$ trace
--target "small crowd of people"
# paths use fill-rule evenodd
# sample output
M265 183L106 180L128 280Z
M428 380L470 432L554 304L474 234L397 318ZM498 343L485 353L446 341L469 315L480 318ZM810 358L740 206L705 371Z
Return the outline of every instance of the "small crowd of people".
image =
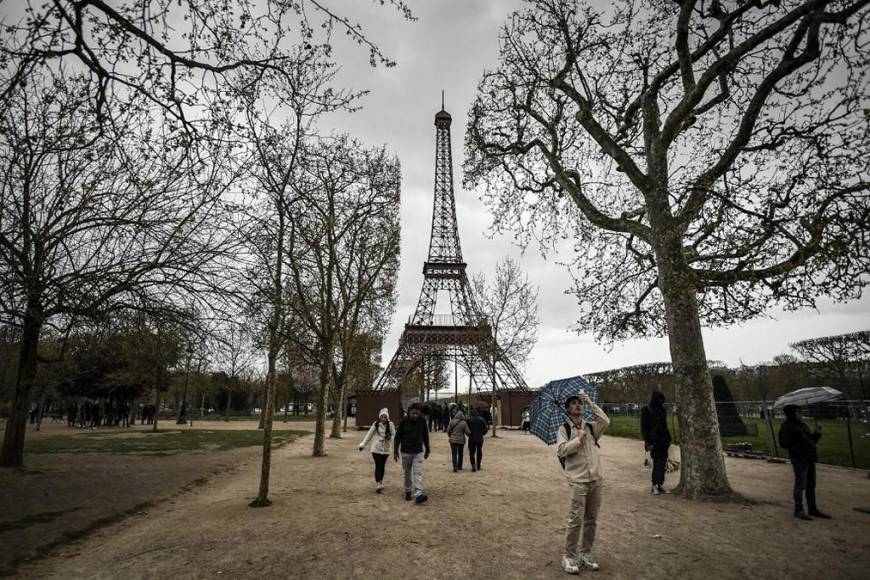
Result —
M66 407L66 419L68 427L75 427L85 429L95 429L99 427L128 427L135 423L138 417L140 424L153 424L156 413L156 406L152 404L139 405L138 410L132 408L127 400L111 399L86 399L79 401L72 401Z
M567 420L558 430L556 452L570 489L570 496L561 567L568 574L579 574L580 569L597 570L601 567L592 555L597 529L597 520L603 499L602 471L599 440L610 424L607 414L585 394L568 397L564 403ZM419 403L412 403L397 427L390 419L388 409L383 408L358 447L361 452L369 443L374 463L375 492L381 494L389 455L397 462L401 459L404 478L404 499L421 505L428 500L423 483L423 463L431 455L429 421ZM828 515L818 509L815 496L817 451L816 446L821 437L820 429L812 431L801 421L799 407L785 406L786 418L779 431L779 443L789 454L794 473L794 516L804 520L815 518L831 519ZM650 492L653 496L670 493L664 487L672 438L668 428L666 401L663 393L654 390L649 404L641 411L641 429L645 450L651 458L652 468ZM464 444L468 443L472 472L481 470L483 445L489 425L477 409L471 409L467 419L464 409L457 407L445 427L437 412L432 415L435 430L447 433L451 449L453 473L463 470ZM530 426L529 408L522 412L522 429L527 432ZM584 410L592 410L594 421L584 421Z
M463 402L456 403L436 402L432 401L420 404L420 412L430 432L434 431L441 432L447 432L448 428L456 413L461 411L466 417L470 417L470 413ZM477 409L478 415L489 425L492 421L492 414L488 408ZM403 417L407 415L407 411L400 405L400 411Z
M413 499L419 505L429 500L423 485L423 463L430 455L429 421L425 418L422 405L415 402L410 405L406 413L397 426L391 421L387 407L380 410L378 420L373 423L358 447L361 452L369 444L374 464L375 493L382 493L387 461L391 453L396 463L401 459L404 478L404 498L409 501ZM452 417L444 427L451 449L453 473L462 471L464 462L464 449L467 441L469 447L470 465L473 472L480 471L482 467L484 439L489 426L478 409L472 409L467 420L462 407L457 405L452 413ZM439 415L435 414L433 424L439 432Z
M68 427L73 427L94 429L102 426L115 427L119 426L130 427L130 406L126 401L115 399L86 399L80 402L74 401L67 406L66 414Z
M140 425L151 425L154 423L156 415L156 404L146 404L144 405L140 405L139 411L139 415ZM134 419L135 422L135 416Z

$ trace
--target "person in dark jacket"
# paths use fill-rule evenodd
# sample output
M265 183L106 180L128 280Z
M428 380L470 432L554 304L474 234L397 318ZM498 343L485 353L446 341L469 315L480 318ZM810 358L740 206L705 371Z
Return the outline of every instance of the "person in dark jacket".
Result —
M394 458L398 463L400 451L402 458L402 463L404 475L405 499L411 500L413 491L415 502L421 504L427 501L428 497L423 490L423 474L422 470L423 462L430 455L429 433L426 421L422 417L421 404L414 402L408 409L408 415L401 420L396 430L394 441Z
M482 451L485 436L488 430L488 426L485 420L480 415L478 409L472 409L469 418L467 422L469 430L468 443L471 466L473 472L481 469Z
M785 405L784 410L786 417L779 430L778 439L781 446L788 451L794 474L794 485L793 492L795 517L806 520L811 520L812 516L830 520L830 516L818 510L815 497L817 451L816 446L821 437L821 433L818 429L812 432L807 425L800 420L800 412L798 407L794 405ZM803 498L805 494L807 503L807 512L803 508Z
M671 441L671 436L668 429L664 394L657 390L652 393L650 404L641 410L641 430L645 445L645 449L650 452L653 464L651 481L652 485L651 490L654 495L669 493L663 488L668 457L668 452Z

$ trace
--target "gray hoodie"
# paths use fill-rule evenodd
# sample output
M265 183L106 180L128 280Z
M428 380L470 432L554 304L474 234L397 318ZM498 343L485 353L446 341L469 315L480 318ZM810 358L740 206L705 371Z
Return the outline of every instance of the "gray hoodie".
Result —
M458 411L450 422L447 429L450 443L460 444L464 445L466 441L466 436L470 434L470 430L462 412Z

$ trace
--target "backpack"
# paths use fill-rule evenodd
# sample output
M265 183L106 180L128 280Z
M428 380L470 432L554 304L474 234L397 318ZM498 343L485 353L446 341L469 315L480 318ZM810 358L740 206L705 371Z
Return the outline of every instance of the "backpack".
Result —
M557 458L563 470L565 469L566 465L566 458L557 455ZM563 425L566 431L566 433L570 438L570 426L568 422L563 423Z
M595 437L594 430L590 424L586 422L586 426L587 426L593 438L595 445L600 448L600 445ZM564 457L556 456L563 470L565 469L566 465L566 458ZM570 437L571 430L568 421L562 424L566 431L566 434Z

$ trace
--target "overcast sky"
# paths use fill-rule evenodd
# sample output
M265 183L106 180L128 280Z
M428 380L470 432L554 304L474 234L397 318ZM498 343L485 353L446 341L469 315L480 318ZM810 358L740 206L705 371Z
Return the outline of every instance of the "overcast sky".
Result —
M515 0L482 1L478 0L410 1L418 22L404 22L399 15L372 2L354 2L360 22L385 53L399 63L393 68L369 68L367 52L354 46L339 44L337 53L343 64L342 83L371 90L358 113L333 117L324 128L349 132L371 146L386 143L402 163L402 252L397 311L384 348L384 364L392 356L406 320L414 311L422 283L422 265L427 255L433 195L435 132L434 115L440 108L440 90L446 90L446 108L453 116L452 135L456 202L462 249L471 275L479 271L491 276L496 262L505 255L515 256L541 290L540 337L524 376L533 388L551 379L670 358L666 339L628 341L607 349L595 343L590 335L579 335L567 329L576 319L576 298L565 294L571 281L557 254L542 260L535 247L523 254L505 237L489 237L490 216L475 191L464 191L461 186L462 148L466 116L483 69L496 66L498 28L520 3ZM789 351L788 343L802 339L870 328L870 300L866 298L847 304L820 303L820 311L770 312L772 318L756 320L741 326L704 330L707 358L721 360L730 365L749 364L770 360L775 355ZM449 312L449 305L439 305L439 312ZM345 9L348 2L336 2Z

